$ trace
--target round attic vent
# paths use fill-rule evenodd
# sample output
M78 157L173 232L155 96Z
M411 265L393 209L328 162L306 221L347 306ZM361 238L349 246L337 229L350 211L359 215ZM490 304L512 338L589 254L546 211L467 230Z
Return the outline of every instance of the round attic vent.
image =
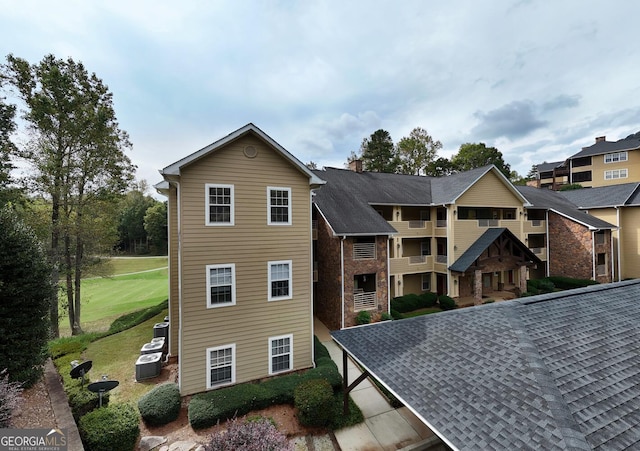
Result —
M249 145L251 146L246 146L244 149L244 155L248 158L255 158L257 155L257 149L253 146Z

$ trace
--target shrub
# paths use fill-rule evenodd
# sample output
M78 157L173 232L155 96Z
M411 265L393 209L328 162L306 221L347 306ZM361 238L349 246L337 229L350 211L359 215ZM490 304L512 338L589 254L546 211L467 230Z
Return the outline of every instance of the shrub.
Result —
M263 418L255 421L247 421L242 423L235 419L230 420L227 424L227 432L212 435L209 443L205 444L205 450L210 451L229 451L242 450L251 451L274 450L293 451L293 443L288 442L285 435L279 432L275 426L267 419Z
M100 401L99 394L89 391L85 385L84 387L78 386L67 387L68 402L74 417L77 422L81 417L99 408ZM102 404L105 408L109 403L109 393L107 392L102 394Z
M541 279L538 288L541 293L550 293L554 291L555 287L554 283L550 280L548 279Z
M127 404L120 404L101 408L89 413L81 418L79 422L79 430L82 440L87 451L111 451L115 450L124 451L134 450L139 434L139 418L134 407Z
M438 297L436 293L429 292L425 292L419 296L421 301L421 308L427 308L432 307L436 305L438 300Z
M51 281L51 267L46 253L34 232L21 221L16 213L8 206L0 208L0 300L0 330L2 334L0 345L0 362L7 368L9 380L13 382L21 382L26 389L39 380L43 372L42 368L47 357L46 348L50 325L49 316L50 303L55 293L55 288Z
M9 376L6 369L1 371L0 372L0 428L7 428L11 426L11 422L14 410L20 404L22 391L21 384L17 382L9 382Z
M456 308L455 300L450 297L445 295L441 295L438 299L439 304L441 309L444 310L451 310Z
M154 306L132 312L121 316L112 322L107 335L111 335L128 329L140 324L149 319L152 318L160 313L168 307L168 299Z
M546 278L550 281L558 288L564 290L569 289L573 289L587 286L597 284L599 283L595 281L588 279L576 279L567 277L559 276L553 276Z
M397 297L392 299L391 304L391 308L401 313L405 313L410 312L415 310L420 309L422 304L419 295L413 294L408 294L403 296Z
M391 315L394 320L404 319L405 318L403 314L392 308L391 311Z
M167 424L177 419L179 415L181 406L181 396L177 384L173 383L167 383L155 387L149 392L140 398L138 402L138 408L143 419L148 425L157 426Z
M323 379L314 379L302 383L296 387L294 394L295 406L298 410L298 419L303 426L321 427L327 426L331 420L333 404L333 391L329 383Z
M381 315L381 319L382 321L386 321L393 320L393 316L386 312L383 312Z
M370 312L366 311L363 310L358 313L356 317L356 324L358 325L369 324L371 321L371 316Z

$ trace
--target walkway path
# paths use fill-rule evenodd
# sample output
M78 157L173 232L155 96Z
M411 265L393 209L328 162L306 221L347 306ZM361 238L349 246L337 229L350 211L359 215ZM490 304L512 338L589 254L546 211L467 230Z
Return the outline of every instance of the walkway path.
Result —
M435 449L430 447L439 444L440 440L411 412L405 407L394 409L368 378L353 389L350 395L361 410L365 419L363 423L355 426L335 431L335 436L342 451L359 450L373 451L378 450L419 449ZM336 363L341 374L343 374L342 361L342 351L331 338L329 331L318 319L314 319L315 334L322 343L328 350L332 358ZM349 384L359 377L361 373L360 369L349 359L347 371Z

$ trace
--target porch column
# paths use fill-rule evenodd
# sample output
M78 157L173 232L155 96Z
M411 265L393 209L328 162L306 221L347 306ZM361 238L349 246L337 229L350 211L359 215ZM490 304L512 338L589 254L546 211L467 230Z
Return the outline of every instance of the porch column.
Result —
M475 270L474 275L474 289L473 293L474 305L481 305L482 301L482 274L481 270Z
M527 282L526 271L527 267L525 266L521 266L520 269L520 276L519 280L520 282L519 284L520 292L523 293L527 291Z

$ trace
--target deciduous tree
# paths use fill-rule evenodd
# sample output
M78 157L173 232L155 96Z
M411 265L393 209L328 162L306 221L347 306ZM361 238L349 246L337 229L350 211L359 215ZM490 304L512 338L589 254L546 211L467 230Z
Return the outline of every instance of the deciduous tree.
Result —
M456 171L466 171L491 164L495 165L508 179L511 172L510 165L504 162L502 153L496 147L487 147L485 143L466 143L461 145L458 153L451 158L451 162Z
M166 255L168 247L167 207L167 202L156 202L155 204L148 208L144 217L144 226L155 253L162 255Z
M428 166L436 159L437 152L442 148L442 143L432 138L424 128L416 127L410 133L409 137L404 137L397 143L397 155L400 161L400 172L404 174L420 175L424 175Z
M64 276L70 323L73 335L80 333L81 279L87 241L97 239L94 218L87 214L97 212L100 204L114 202L118 194L123 192L131 180L134 168L124 152L130 145L128 135L119 128L113 106L112 93L94 73L89 74L84 65L71 59L63 60L47 54L40 63L31 65L26 60L9 55L3 71L26 106L25 118L33 137L27 148L21 150L21 156L29 163L28 176L34 190L48 197L50 204L51 231L50 256L54 269L51 275L52 282L57 284L60 277L58 267ZM51 302L50 312L53 336L58 336L58 297ZM112 227L104 227L111 234ZM91 228L92 236L85 233Z

